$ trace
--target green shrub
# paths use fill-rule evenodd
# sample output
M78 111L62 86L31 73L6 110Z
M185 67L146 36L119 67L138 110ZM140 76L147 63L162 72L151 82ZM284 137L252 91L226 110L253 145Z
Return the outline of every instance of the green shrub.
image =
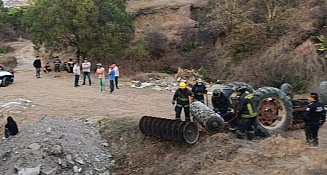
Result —
M8 53L14 51L14 49L12 47L3 45L0 45L0 53L3 54Z
M171 74L175 74L176 72L171 66L167 64L168 65L166 65L162 68L162 72L164 73Z
M129 57L139 60L144 60L150 57L150 53L146 47L146 44L145 43L140 41L141 42L138 42L134 45L132 46L127 50Z
M320 42L315 45L319 46L318 51L322 52L324 54L324 58L326 58L327 60L327 38L325 36L321 35L316 38L319 40L319 41Z
M194 41L190 41L189 43L188 41L184 47L184 51L186 52L190 52L195 49L197 49L200 45L198 42Z

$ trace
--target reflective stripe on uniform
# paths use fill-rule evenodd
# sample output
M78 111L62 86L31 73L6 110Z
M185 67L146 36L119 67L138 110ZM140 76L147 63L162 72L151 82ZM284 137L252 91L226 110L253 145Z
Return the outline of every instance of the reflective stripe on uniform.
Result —
M177 107L182 107L180 108L185 107L190 107L190 105L186 105L176 104Z
M247 106L247 111L250 113L246 114L242 114L242 117L246 118L250 118L258 116L256 115L258 114L253 111L253 107L251 103L247 103L246 108ZM248 94L243 98L251 100L253 98L253 94L251 93Z
M188 98L184 98L178 97L179 100L184 101L188 101L189 99Z

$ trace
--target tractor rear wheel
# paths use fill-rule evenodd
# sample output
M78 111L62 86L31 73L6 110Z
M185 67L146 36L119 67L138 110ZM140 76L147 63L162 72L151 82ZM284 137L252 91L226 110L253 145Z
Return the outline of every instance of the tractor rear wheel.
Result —
M293 119L292 113L293 111L292 104L290 100L284 92L279 89L271 87L264 87L257 89L254 93L253 102L254 108L257 112L257 121L256 119L258 129L267 135L277 134L287 130Z
M235 89L236 89L242 86L245 86L247 91L251 92L251 94L254 90L252 86L246 83L240 82L234 82L227 84L222 90L222 91L227 97L231 97L232 95L235 91Z

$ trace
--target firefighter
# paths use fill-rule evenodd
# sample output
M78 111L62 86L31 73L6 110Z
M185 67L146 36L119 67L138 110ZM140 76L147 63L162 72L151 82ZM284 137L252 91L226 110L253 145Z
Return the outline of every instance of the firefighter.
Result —
M305 129L306 141L308 144L312 144L314 146L318 146L318 131L320 126L325 122L326 118L326 112L324 108L324 105L320 102L318 101L319 97L317 93L311 93L309 97L308 98L309 104L306 109L304 113L304 118L303 118L305 125Z
M173 97L172 104L175 105L175 101L177 101L177 103L175 107L176 117L177 120L180 120L180 116L181 114L182 108L184 108L185 118L186 121L190 121L190 101L191 103L193 99L193 95L191 91L187 88L186 87L186 83L182 82L180 84L179 82L179 87L176 91Z
M196 82L196 83L192 88L192 92L194 95L194 99L203 103L204 103L204 94L207 94L206 86L204 85L202 80L200 79L199 78Z
M228 121L230 120L232 116L231 115L227 115L231 112L231 104L229 99L225 94L220 91L220 89L214 89L213 92L211 101L214 109L213 110L224 118L224 121Z
M253 93L251 93L247 91L245 86L243 86L236 89L237 94L239 97L239 101L237 105L237 114L240 118L240 120L237 133L236 132L236 137L240 139L244 139L246 135L248 140L252 140L254 138L255 134L255 123L257 115L253 106Z

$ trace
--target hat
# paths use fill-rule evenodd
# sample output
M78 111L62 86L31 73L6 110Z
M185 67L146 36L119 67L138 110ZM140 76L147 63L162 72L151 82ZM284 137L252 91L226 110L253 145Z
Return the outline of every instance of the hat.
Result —
M102 67L102 64L101 63L97 63L96 66L98 66Z
M179 88L184 89L185 89L187 85L185 84L187 83L182 82L180 83L179 84Z

